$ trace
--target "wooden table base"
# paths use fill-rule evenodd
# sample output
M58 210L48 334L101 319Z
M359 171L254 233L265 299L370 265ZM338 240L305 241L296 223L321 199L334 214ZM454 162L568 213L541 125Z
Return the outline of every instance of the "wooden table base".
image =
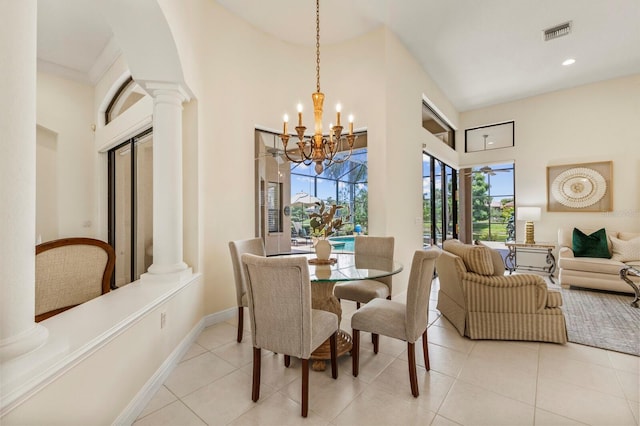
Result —
M313 283L311 287L312 293L312 308L328 311L336 314L338 318L338 324L340 324L342 311L340 302L333 294L334 282L326 281L319 281ZM329 338L324 343L317 348L311 355L312 364L311 367L313 371L324 371L326 368L326 361L331 359ZM352 350L352 339L349 333L339 329L337 339L338 346L337 351L337 356L339 357Z
M310 359L313 361L311 367L315 371L324 371L326 368L326 361L331 359L329 338L313 352ZM339 357L352 350L352 338L348 333L339 329L337 339L337 356Z

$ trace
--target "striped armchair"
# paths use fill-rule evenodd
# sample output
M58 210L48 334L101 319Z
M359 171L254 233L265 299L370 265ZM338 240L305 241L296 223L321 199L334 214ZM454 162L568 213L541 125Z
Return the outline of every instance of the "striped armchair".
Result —
M537 275L529 274L504 275L504 266L499 253L487 247L463 244L457 240L446 240L443 245L443 252L436 264L440 285L437 308L456 328L460 334L475 339L519 340L567 343L567 337L565 319L561 309L562 299L560 292L549 289L543 278Z

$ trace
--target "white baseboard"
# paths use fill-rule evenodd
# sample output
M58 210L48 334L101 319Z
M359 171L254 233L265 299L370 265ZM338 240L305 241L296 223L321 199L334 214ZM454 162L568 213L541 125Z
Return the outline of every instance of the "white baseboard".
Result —
M237 313L237 308L231 308L229 309L208 315L201 319L198 323L185 337L154 374L140 390L134 398L114 421L113 425L119 425L127 426L133 423L158 391L174 369L197 339L201 332L207 327L232 319Z

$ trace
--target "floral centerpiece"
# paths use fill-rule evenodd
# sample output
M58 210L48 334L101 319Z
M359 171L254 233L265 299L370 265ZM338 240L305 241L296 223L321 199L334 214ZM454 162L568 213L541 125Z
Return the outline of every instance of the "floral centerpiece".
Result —
M318 206L318 211L310 214L310 227L312 228L313 242L318 259L324 260L328 260L331 252L331 246L327 238L339 230L350 218L350 214L336 216L337 212L342 209L346 209L346 206L343 206L334 204L326 206L323 200L315 204Z

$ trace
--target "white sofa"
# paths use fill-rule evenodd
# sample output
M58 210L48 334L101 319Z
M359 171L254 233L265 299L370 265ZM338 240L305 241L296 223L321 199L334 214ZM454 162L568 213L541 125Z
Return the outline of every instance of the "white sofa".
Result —
M567 288L571 286L630 293L634 292L632 288L620 278L619 271L627 265L640 269L640 256L636 254L633 258L623 258L624 262L616 260L620 254L613 253L613 249L612 237L618 240L613 240L616 244L620 244L620 240L626 242L640 237L640 232L622 232L606 229L609 251L615 255L612 259L583 257L575 257L572 244L573 238L573 227L567 227L558 229L558 244L559 248L558 255L559 279L561 286ZM597 229L577 228L588 235L598 230ZM635 282L640 283L640 278L629 276Z

